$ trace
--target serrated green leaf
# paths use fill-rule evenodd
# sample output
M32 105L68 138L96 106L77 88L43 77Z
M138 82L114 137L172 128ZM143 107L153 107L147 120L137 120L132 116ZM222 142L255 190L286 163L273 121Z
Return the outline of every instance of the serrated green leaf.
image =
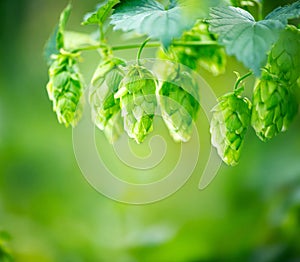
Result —
M265 19L268 20L279 20L285 24L286 26L287 24L289 19L293 19L298 18L300 17L300 1L298 1L292 4L277 8L267 15Z
M118 5L111 17L111 22L114 26L114 30L122 30L126 32L133 31L139 34L145 34L154 39L159 39L165 47L169 46L173 38L180 37L182 33L192 27L195 21L194 16L188 16L184 10L185 7L181 6L177 3L170 6L168 10L159 2L152 0L133 0L131 1L125 1Z
M115 6L119 3L120 3L120 0L107 0L102 3L101 3L96 6L96 10L93 12L87 13L84 17L82 24L82 25L99 24L103 24L107 18L114 7Z
M51 59L51 55L60 53L56 46L56 38L58 30L58 26L56 26L53 32L49 38L45 45L44 52L44 58L45 58L48 65L49 66L50 66L53 60Z
M64 47L64 33L67 21L68 21L71 11L72 7L71 4L68 4L68 5L63 11L60 16L59 22L58 24L58 28L56 36L56 47L58 50Z
M216 8L212 8L209 21L211 31L219 35L218 41L225 46L228 55L235 55L239 61L243 62L245 66L253 70L253 71L257 77L261 74L261 68L267 63L267 53L271 47L278 39L281 32L285 27L285 24L278 20L264 20L256 22L252 15L248 12L240 8L230 7L218 7Z

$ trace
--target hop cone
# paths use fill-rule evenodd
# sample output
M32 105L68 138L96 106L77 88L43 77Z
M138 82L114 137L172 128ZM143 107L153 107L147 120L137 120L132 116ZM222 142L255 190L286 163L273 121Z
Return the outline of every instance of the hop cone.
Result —
M116 98L120 97L122 113L124 120L124 128L127 133L130 137L135 139L137 143L141 143L145 138L153 129L153 120L157 104L156 95L156 81L154 76L149 70L142 66L136 65L137 66L132 66L124 79L121 84L121 88L115 96Z
M225 52L223 48L219 46L200 45L198 46L171 46L166 54L161 49L158 53L158 57L162 59L167 59L178 62L191 68L191 69L199 71L201 67L212 73L213 75L217 75L221 74L225 72L226 60L226 56ZM184 42L189 41L214 41L215 37L209 33L208 29L208 25L202 22L197 22L191 30L184 33L180 40Z
M75 58L76 54L57 54L55 58L49 69L49 81L47 85L47 89L49 98L53 103L53 110L56 112L59 122L65 124L65 126L74 125L78 122L80 115L80 110L77 110L77 107L80 106L80 101L83 91L83 87L76 60Z
M300 30L293 26L289 25L281 34L279 39L273 47L269 55L267 68L270 73L276 75L280 79L288 83L292 86L296 83L299 77L300 67Z
M198 86L193 80L190 74L186 72L177 73L176 71L176 75L168 81L163 82L159 92L160 98L160 103L161 111L163 119L167 126L171 135L175 141L180 141L187 142L190 138L192 134L192 128L193 120L195 120L197 113L199 109L199 99Z
M264 141L271 139L275 136L280 132L287 130L287 129L293 118L296 114L298 110L297 102L293 93L286 83L282 82L277 78L273 77L267 73L263 73L261 80L259 81L254 90L253 97L253 107L252 114L251 123L257 134L260 139Z
M218 153L224 162L228 165L234 166L238 164L244 139L247 129L250 124L251 108L251 104L249 100L245 98L240 97L235 93L231 93L224 96L219 99L219 103L214 107L213 112L213 116L211 122L210 128L212 145L217 148Z
M90 103L92 111L92 118L97 127L101 130L103 130L110 143L116 141L123 132L123 123L120 112L121 111L120 104L120 100L113 97L118 90L120 83L124 76L123 72L119 66L125 64L122 60L115 58L108 58L99 65L92 79L92 87L90 91Z

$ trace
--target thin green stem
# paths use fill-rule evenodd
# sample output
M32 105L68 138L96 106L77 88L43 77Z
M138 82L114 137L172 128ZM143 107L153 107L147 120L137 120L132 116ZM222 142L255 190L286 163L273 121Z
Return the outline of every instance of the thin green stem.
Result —
M143 50L146 45L150 40L150 38L147 38L142 44L139 49L137 55L137 63L139 66L140 64L141 66L140 61L141 54Z
M117 51L129 49L136 49L141 47L141 45L139 44L131 44L127 45L122 45L116 46L112 46L112 50L115 51ZM152 42L147 44L146 48L153 48L161 46L159 42Z
M215 41L185 41L187 42L181 41L175 41L171 44L174 46L218 46L219 44ZM137 43L137 44L122 45L112 46L111 50L116 51L131 49L137 49L141 47L141 45ZM83 51L95 50L106 47L106 45L100 44L99 45L89 46L79 48L75 50L72 51L76 52ZM154 41L156 42L149 42L145 48L156 48L161 46L161 44L162 43Z
M257 5L258 15L258 20L263 20L263 4L261 2L255 1Z
M243 76L238 78L235 84L234 89L235 90L237 90L241 82L245 79L253 74L253 72L249 71L251 72L249 72Z
M74 52L88 51L95 50L103 48L106 48L107 46L108 45L99 44L97 45L93 45L82 47L72 50Z
M104 25L100 24L99 25L100 38L101 42L103 42L105 38L104 33L103 26Z

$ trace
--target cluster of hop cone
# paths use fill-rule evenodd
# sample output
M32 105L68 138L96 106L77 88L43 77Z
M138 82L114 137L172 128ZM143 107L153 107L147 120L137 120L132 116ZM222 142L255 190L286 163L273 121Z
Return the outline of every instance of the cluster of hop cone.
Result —
M261 77L258 79L253 92L252 102L248 99L240 95L241 90L239 89L220 98L217 106L213 109L214 113L211 125L212 144L217 148L218 153L226 164L233 166L237 164L239 160L243 143L248 127L252 126L259 138L263 141L267 141L274 137L278 134L287 130L293 119L298 112L297 90L300 85L300 32L295 26L288 26L286 30L282 32L279 39L272 48L268 56L268 63L262 71Z
M104 132L108 139L112 143L117 140L119 136L125 132L138 143L142 142L153 129L153 120L158 108L161 116L175 141L187 142L192 134L192 125L199 110L199 88L190 73L178 64L174 63L172 67L166 69L163 82L153 71L148 69L139 63L129 66L122 60L113 56L111 52L107 52L94 74L89 94L89 101L92 112L92 119L97 127ZM217 149L219 155L226 164L234 166L238 163L241 154L241 150L248 127L252 126L261 140L266 141L286 130L298 111L298 104L295 92L299 85L300 57L300 32L295 26L288 26L269 53L267 65L262 69L262 73L255 86L251 100L241 95L243 88L239 88L219 98L218 104L212 109L213 113L210 128L212 143ZM49 70L50 80L47 86L48 93L58 117L60 123L75 125L80 117L79 102L83 92L83 82L78 70L76 54L65 52L53 57L54 61ZM159 57L170 59L186 65L192 69L197 69L199 64L216 74L224 71L226 56L223 48L197 47L173 47L167 55L161 52ZM202 24L198 24L194 29L184 35L184 40L201 40L206 37L213 38ZM200 60L199 52L209 53L210 59L205 60L205 53Z

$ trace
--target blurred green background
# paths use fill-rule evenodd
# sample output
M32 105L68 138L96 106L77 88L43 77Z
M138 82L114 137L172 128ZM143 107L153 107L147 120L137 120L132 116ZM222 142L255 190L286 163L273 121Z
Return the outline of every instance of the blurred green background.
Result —
M133 206L117 203L99 194L86 182L77 165L72 146L72 130L59 125L46 94L47 68L42 56L43 47L67 1L51 0L0 0L0 7L0 191L0 262L4 261L4 252L10 252L16 261L35 262L128 261L156 261L160 262L199 261L300 261L300 115L296 118L289 131L280 135L268 143L259 142L252 130L248 133L240 165L234 168L222 167L217 177L207 189L199 191L198 184L205 160L205 150L208 146L208 125L202 112L199 117L198 125L204 145L204 153L191 179L174 195L157 203L143 206ZM202 74L218 96L231 89L235 80L232 70L247 72L235 59L229 59L228 70L225 75L214 77L205 72ZM79 25L83 15L94 8L96 0L75 1L73 13L68 28L83 30ZM94 52L86 55L82 70L88 80L97 64ZM268 1L265 7L266 12L288 1ZM116 53L121 57L134 59L136 50ZM154 51L149 50L145 55L152 55ZM248 90L254 82L250 78Z

